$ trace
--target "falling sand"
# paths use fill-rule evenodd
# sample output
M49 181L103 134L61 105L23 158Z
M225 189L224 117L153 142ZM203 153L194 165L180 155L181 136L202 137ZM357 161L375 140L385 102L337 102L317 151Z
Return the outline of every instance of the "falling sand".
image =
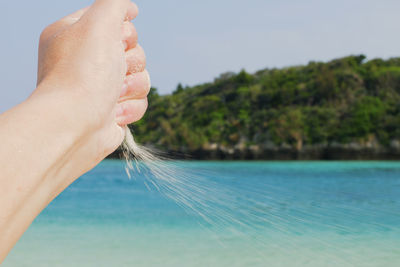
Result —
M238 179L239 186L230 187L220 182L223 178L204 173L208 170L194 171L190 169L190 164L183 164L169 159L157 151L138 145L127 126L125 140L122 146L127 165L126 169L128 176L132 178L132 173L138 172L145 177L144 183L149 190L157 190L163 195L172 200L190 214L197 216L201 225L220 240L221 245L224 246L223 233L229 232L242 237L251 239L253 246L245 248L257 253L261 259L265 258L265 248L273 246L279 251L294 250L301 249L304 245L300 238L293 238L293 236L300 236L308 231L313 231L317 225L328 230L345 233L341 238L349 244L353 243L351 236L353 231L346 223L359 220L357 214L364 214L362 209L343 210L347 217L344 223L335 223L334 218L338 215L317 205L313 207L312 213L308 207L300 206L288 206L292 201L288 199L276 197L279 192L283 196L288 196L288 190L282 187L267 183L268 179L262 180L263 186L256 188L249 186L244 179ZM351 254L344 248L329 239L321 238L316 235L311 235L312 241L320 247L318 255L336 266L354 266L354 262L358 263L362 262L362 254ZM278 235L282 237L279 242L270 243L268 236ZM311 249L302 255L307 259L316 257ZM292 226L295 221L305 229L299 229ZM322 193L309 190L309 194Z

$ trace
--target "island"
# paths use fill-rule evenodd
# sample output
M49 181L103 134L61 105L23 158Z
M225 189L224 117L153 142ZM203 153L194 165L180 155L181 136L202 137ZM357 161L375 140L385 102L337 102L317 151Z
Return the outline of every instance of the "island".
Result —
M400 58L366 60L365 55L356 55L333 60L329 62L310 62L306 65L275 69L264 69L251 74L243 70L238 73L229 72L222 74L212 82L189 87L179 84L171 95L159 95L156 88L152 88L149 95L149 109L142 120L130 126L138 143L164 151L173 158L211 160L384 160L400 160ZM118 156L118 151L111 156Z

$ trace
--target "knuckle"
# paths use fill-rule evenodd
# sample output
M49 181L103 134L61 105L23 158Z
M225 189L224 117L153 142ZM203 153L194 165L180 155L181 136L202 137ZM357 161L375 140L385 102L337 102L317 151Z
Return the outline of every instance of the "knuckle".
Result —
M137 16L139 12L139 8L138 7L135 3L131 2L129 2L128 10L126 20L132 20Z
M129 73L137 73L142 72L145 70L146 64L146 58L143 49L139 46L137 46L137 47L129 51L128 55L127 56L128 69Z
M48 39L50 30L50 26L46 26L48 27L45 27L42 31L40 35L40 42L44 42Z
M125 22L122 29L123 39L126 40L128 47L128 49L132 49L137 45L138 37L137 32L135 27L132 23L128 22Z

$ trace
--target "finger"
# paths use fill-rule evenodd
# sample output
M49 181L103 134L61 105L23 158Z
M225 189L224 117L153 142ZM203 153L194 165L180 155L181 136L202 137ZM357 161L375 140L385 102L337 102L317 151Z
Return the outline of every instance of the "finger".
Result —
M130 2L130 4L128 6L127 14L125 20L130 21L136 18L139 12L139 10L136 4L132 2Z
M83 8L61 19L62 20L74 20L76 21L80 19L87 11L90 7L89 6L84 8Z
M135 48L131 49L126 52L127 72L128 74L139 73L137 72L142 72L145 70L146 64L146 59L144 51L140 45L137 45Z
M123 43L126 51L127 50L134 48L137 44L138 36L136 30L136 29L132 23L128 21L127 21L125 22L124 22L122 27L123 37Z
M42 42L53 36L67 27L75 23L86 13L89 8L90 7L85 7L57 21L48 26L42 33L41 38Z
M118 31L122 23L126 20L130 20L136 17L138 12L137 6L128 0L97 0L87 12L88 23L97 26L102 29L109 32L113 32Z
M122 126L130 124L137 121L141 119L145 113L146 110L148 105L147 98L143 98L145 99L140 99L128 100L117 104L116 111L116 120L118 125Z
M151 87L150 77L147 71L147 70L144 71L139 73L128 75L125 80L123 88L121 94L120 98L120 102L124 101L128 99L141 99L147 97Z

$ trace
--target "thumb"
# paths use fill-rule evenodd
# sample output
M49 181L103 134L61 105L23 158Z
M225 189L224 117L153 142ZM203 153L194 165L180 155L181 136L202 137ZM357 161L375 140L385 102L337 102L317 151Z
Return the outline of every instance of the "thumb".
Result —
M120 31L122 23L127 20L131 20L135 18L138 13L138 9L136 5L129 0L96 0L95 2L85 14L84 16L87 16L88 22L105 30Z

